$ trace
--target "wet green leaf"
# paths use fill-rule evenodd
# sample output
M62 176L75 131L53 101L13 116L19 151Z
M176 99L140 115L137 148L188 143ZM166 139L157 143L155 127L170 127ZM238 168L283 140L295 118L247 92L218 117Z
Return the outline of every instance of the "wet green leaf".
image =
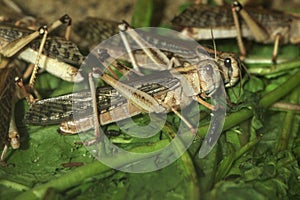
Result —
M246 66L251 74L249 77L244 73L242 84L227 90L233 104L228 110L223 134L215 147L205 159L198 159L198 152L202 139L197 138L185 154L179 160L165 168L154 172L138 174L125 173L111 169L94 159L90 152L84 146L73 144L81 140L78 135L66 136L59 135L57 131L58 125L48 126L28 126L22 123L24 113L28 106L24 100L17 104L17 117L18 127L21 133L21 150L9 150L7 157L8 167L0 168L0 199L32 199L37 198L60 199L170 199L300 199L299 169L300 151L299 126L300 122L299 114L290 111L293 116L293 122L289 121L289 115L285 112L267 110L275 101L290 101L290 97L286 97L299 88L300 78L299 65L299 47L292 45L287 45L280 48L278 59L286 61L275 66L270 62L273 49L273 45L265 45L253 43L248 50L249 54L246 61ZM141 152L152 151L163 147L169 143L170 136L174 136L181 120L173 114L168 114L167 123L161 132L150 138L144 139L131 137L122 129L119 134L109 136L113 142L125 149ZM43 98L73 92L73 85L51 75L44 73L39 75L36 85L38 90ZM153 19L155 8L153 1L145 1L139 0L136 5L133 21L135 27L150 26ZM228 40L216 40L217 49L238 52L235 39ZM202 109L200 125L198 131L201 138L206 135L208 122L210 118L208 110ZM140 115L132 120L141 126L149 124L149 117L145 115ZM132 128L132 124L127 123L123 126L132 133L136 133L136 129ZM106 127L108 131L119 131L118 126L113 125ZM119 162L124 165L130 161L126 158L120 158ZM190 111L189 120L193 120L194 109ZM71 165L76 163L83 163L80 167ZM286 139L285 129L289 134L290 138ZM64 167L60 164L68 163L70 167ZM209 41L205 43L211 46L213 42ZM300 104L298 97L294 103ZM258 63L263 61L268 63Z

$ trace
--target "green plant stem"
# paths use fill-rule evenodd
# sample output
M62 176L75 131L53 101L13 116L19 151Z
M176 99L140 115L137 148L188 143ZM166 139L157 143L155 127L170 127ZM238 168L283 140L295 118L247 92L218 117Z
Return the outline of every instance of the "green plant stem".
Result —
M277 141L277 144L275 148L275 152L278 152L286 149L287 147L290 136L290 132L292 131L292 127L294 119L294 113L290 111L286 113L284 120L283 126Z
M218 170L216 174L216 182L223 179L228 173L230 170L234 162L239 158L251 148L258 143L259 139L257 138L255 138L255 139L249 142L244 146L237 151L232 154L231 155L224 158L219 165Z
M285 116L283 125L282 130L278 138L277 143L275 150L276 153L283 150L287 149L288 144L290 136L292 131L295 114L296 113L292 111L288 111ZM290 97L290 102L293 103L297 103L299 96L299 92L300 92L299 88L295 88Z
M252 74L267 75L273 74L286 71L292 70L292 69L300 67L300 61L298 58L297 60L286 62L279 64L278 64L274 66L264 67L254 68L256 67L250 68L247 71Z
M290 79L289 79L283 84L267 94L258 102L263 108L267 108L277 101L281 98L290 93L293 89L298 93L298 89L294 89L298 85L300 84L300 70L298 70L296 74L292 75ZM216 180L221 180L226 176L235 160L236 160L257 143L260 140L256 138L248 143L248 144L244 146L239 150L231 155L225 158L222 161L216 175ZM245 108L237 112L232 114L227 117L224 126L224 130L228 129L236 125L253 116L253 110ZM291 122L285 124L288 128L287 132L290 133ZM297 95L292 94L293 98L298 98ZM286 131L283 136L286 137ZM287 142L286 140L282 142Z
M18 198L15 199L24 199L22 200L31 199L41 199L49 188L53 188L57 190L58 191L62 191L67 188L80 184L84 179L100 173L104 173L112 169L104 165L99 162L96 161L92 163L81 167L76 169L71 173L69 173L58 178L48 182L45 184L39 185L30 190L27 191L16 197Z
M112 169L105 165L101 163L97 160L90 164L85 165L76 169L70 173L59 177L50 181L45 184L39 185L30 190L27 191L16 197L16 199L28 200L37 199L41 199L44 195L48 188L53 188L58 191L63 191L68 188L73 187L81 183L87 178L91 177L107 172ZM160 149L164 147L169 144L169 140L165 139L158 142L152 145L140 147L133 149L132 152L152 152ZM119 167L136 161L142 158L138 156L131 159L119 159L120 161ZM144 153L142 159L146 159ZM148 155L151 156L151 154Z
M263 96L263 98L258 102L262 109L267 108L277 101L282 98L288 94L296 87L300 84L300 70L298 70L294 75L290 75L292 76L285 82L272 91ZM244 108L239 111L235 113L233 113L227 116L225 122L223 129L223 130L227 130L231 128L248 119L254 115L254 113L252 108ZM199 127L198 131L199 135L203 137L207 132L209 125ZM300 67L300 62L299 65Z
M191 195L187 198L192 199L199 199L199 188L196 171L194 166L193 161L190 156L188 152L186 150L180 158L182 162L181 163L183 170L184 168L183 172L188 180L189 187L189 193L187 194ZM171 139L175 136L172 134L176 133L176 131L170 123L167 123L164 127L165 132L168 133L169 140L173 140ZM175 142L175 144L179 150L184 148L182 143L179 141L180 142Z
M9 180L6 180L2 179L1 181L0 179L0 185L4 185L3 186L12 188L16 190L21 191L27 190L30 188L26 186Z

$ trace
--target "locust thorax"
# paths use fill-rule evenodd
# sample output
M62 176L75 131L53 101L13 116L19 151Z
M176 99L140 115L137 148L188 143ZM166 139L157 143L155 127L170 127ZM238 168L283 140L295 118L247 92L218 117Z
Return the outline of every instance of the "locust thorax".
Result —
M205 60L201 62L203 63L199 63L198 74L200 83L199 86L201 90L201 91L200 95L203 97L208 97L212 95L216 90L222 82L222 80L219 69L218 65L215 61L211 60Z
M220 74L220 70L218 66L218 63L214 61L216 60L210 59L205 59L207 60L202 60L196 65L185 66L184 68L177 68L175 72L171 73L177 78L180 79L181 84L184 89L183 91L187 96L192 97L199 95L203 97L208 97L212 95L216 90L222 82L222 78Z

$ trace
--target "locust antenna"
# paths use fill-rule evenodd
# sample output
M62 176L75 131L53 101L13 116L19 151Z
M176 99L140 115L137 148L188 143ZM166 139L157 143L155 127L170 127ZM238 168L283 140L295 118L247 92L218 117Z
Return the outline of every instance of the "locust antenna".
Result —
M211 35L213 43L214 53L214 57L216 61L217 58L217 50L215 41L213 33L213 30L211 26Z
M240 64L241 68L245 70L245 74L247 75L249 79L251 79L251 75L246 66L243 62L239 61L240 62L239 66ZM239 71L240 81L240 89L239 93L241 93L242 85L242 70Z

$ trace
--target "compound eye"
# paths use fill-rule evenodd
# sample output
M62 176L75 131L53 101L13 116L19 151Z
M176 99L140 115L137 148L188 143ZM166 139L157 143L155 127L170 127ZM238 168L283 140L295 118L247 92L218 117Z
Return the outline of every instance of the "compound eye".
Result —
M225 67L229 68L228 69L228 74L230 78L232 75L233 68L232 67L231 59L229 58L225 58L224 63Z
M224 64L227 68L231 68L231 59L229 58L225 58L224 63Z

